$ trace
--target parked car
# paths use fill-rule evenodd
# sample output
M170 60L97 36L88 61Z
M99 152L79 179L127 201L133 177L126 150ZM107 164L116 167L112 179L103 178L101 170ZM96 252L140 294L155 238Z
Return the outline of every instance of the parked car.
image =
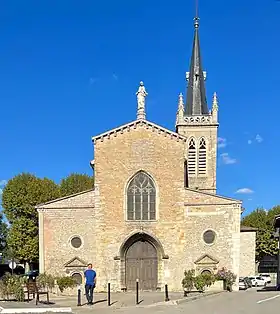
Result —
M259 276L265 279L268 284L272 283L271 282L271 278L269 274L259 274Z
M239 290L247 290L248 286L246 282L243 278L239 278Z
M266 284L267 284L265 279L259 276L250 276L249 278L251 281L253 286L257 287L260 286L266 286Z

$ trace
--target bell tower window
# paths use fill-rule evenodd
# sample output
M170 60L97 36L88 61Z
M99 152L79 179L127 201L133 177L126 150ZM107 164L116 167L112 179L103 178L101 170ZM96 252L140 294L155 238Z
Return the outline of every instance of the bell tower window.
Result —
M199 143L198 160L198 174L201 175L206 175L206 169L207 155L206 146L206 142L204 138L201 138Z
M196 175L196 146L195 141L193 138L189 141L188 150L188 171L189 175L193 176Z

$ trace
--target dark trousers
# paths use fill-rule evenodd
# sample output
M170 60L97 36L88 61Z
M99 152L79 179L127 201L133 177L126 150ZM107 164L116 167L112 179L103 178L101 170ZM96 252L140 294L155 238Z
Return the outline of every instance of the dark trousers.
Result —
M86 284L85 287L86 296L88 303L92 303L93 301L93 295L94 285L92 285Z

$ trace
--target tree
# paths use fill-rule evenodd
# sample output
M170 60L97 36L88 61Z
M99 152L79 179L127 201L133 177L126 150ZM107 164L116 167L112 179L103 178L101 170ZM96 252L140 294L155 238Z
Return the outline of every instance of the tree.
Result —
M94 186L94 177L84 174L72 173L67 177L63 179L62 180L60 186L60 193L61 197L71 195L76 193L88 190L93 188Z
M28 263L38 260L38 214L35 208L36 205L52 200L59 197L59 188L53 181L46 178L41 179L29 173L22 173L9 180L3 190L2 201L2 205L4 209L4 213L11 225L7 240L11 252L12 250L13 257L17 258L21 261Z
M0 264L6 256L7 254L7 241L8 227L6 223L4 221L4 217L2 213L0 213L0 251L2 254L2 261L1 259Z
M242 225L245 226L253 227L258 229L256 236L256 260L259 261L266 255L277 255L277 250L278 245L276 240L271 239L271 236L274 231L273 223L274 217L276 214L280 213L280 206L276 206L267 212L263 209L257 209L252 212L248 215L243 218L241 222Z

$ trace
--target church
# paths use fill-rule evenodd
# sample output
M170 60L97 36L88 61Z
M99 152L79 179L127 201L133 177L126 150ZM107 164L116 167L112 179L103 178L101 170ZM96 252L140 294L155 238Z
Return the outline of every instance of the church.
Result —
M203 272L214 273L224 266L238 276L233 290L238 290L238 280L239 276L255 275L255 229L240 227L242 208L241 201L216 194L217 134L219 124L217 96L214 92L211 109L207 106L205 84L206 74L202 66L199 36L199 19L195 17L193 46L189 69L186 75L186 95L179 94L175 130L169 130L147 119L145 109L148 94L142 81L136 93L137 103L137 112L135 120L93 137L94 159L90 163L94 171L95 185L93 189L36 206L39 217L39 258L40 272L73 276L78 282L83 282L83 272L90 261L97 273L97 291L106 291L108 281L114 291L127 291L134 290L137 279L142 290L162 290L167 282L170 291L182 291L182 281L185 270L194 269L197 275Z

